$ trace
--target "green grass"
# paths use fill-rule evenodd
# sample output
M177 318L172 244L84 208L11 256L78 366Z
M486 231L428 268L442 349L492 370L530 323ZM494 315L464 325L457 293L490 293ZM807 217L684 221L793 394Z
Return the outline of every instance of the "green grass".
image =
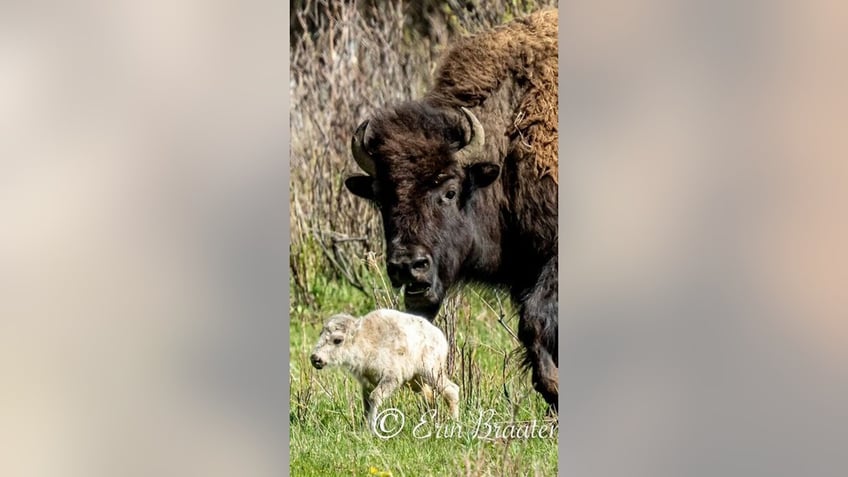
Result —
M454 423L437 418L443 432L453 435L436 437L436 425L431 420L414 435L413 428L428 409L422 397L403 387L381 409L398 408L407 419L402 430L392 438L380 439L365 429L359 384L342 369L315 370L309 363L308 357L325 319L334 313L343 312L361 315L392 300L385 287L380 301L341 281L315 277L310 283L314 306L291 303L291 385L290 440L291 476L362 475L402 476L455 475L557 475L557 438L504 438L486 435L487 426L482 426L476 438L473 433L482 411L493 410L496 417L482 422L513 422L537 420L537 428L544 425L546 430L556 424L548 418L545 402L531 388L529 373L521 371L517 353L518 343L512 334L517 323L505 297L488 290L467 287L446 303L436 323L453 343L453 381L460 385L460 431ZM430 430L431 438L420 438L425 432ZM506 316L503 324L498 321L501 314ZM373 283L384 283L376 276Z

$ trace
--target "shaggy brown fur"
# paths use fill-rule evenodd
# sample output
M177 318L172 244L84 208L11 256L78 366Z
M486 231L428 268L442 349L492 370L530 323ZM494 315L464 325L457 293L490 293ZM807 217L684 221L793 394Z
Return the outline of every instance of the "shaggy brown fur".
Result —
M437 72L435 84L424 100L441 107L464 107L475 108L475 112L481 119L489 113L501 115L510 119L507 131L486 131L490 136L500 132L510 137L511 151L523 147L529 149L539 169L540 176L548 175L558 183L558 18L556 10L542 10L525 18L461 40L445 55ZM500 99L496 93L502 88L517 88L518 96L511 95L510 101L519 100L518 104L491 104L493 99ZM476 108L482 109L485 113L476 113ZM523 160L528 155L516 155Z

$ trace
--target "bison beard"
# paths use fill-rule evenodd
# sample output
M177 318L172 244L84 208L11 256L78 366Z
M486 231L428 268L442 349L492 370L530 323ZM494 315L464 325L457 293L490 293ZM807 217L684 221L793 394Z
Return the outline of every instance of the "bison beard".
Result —
M556 409L558 396L557 156L557 11L547 10L462 40L443 57L433 89L421 100L401 104L379 111L356 128L351 143L352 156L367 175L350 176L345 183L350 192L379 204L385 232L387 271L394 287L403 287L406 309L433 320L448 290L457 283L472 281L508 288L519 310L519 337L525 348L525 364L532 368L533 387Z

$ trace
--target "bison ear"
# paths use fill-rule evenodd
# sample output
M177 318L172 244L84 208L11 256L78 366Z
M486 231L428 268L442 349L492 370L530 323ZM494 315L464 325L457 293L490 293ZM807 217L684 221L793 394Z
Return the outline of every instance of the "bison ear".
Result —
M490 162L479 162L468 167L468 175L474 188L483 188L489 186L498 178L500 171L500 166Z
M373 178L365 175L357 175L347 178L345 181L345 185L348 190L355 195L370 200L374 200L375 198L373 187Z

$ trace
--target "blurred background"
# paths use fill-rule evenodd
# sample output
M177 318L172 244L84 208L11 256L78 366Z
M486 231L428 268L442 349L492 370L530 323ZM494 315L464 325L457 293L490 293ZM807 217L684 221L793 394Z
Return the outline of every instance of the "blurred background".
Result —
M0 2L0 381L0 476L284 475L286 471L287 255L287 44L285 6L266 2L176 1L134 1Z
M848 469L848 310L848 54L848 5L830 1L795 2L638 0L631 2L569 2L560 7L560 137L561 365L561 467L576 475L680 476L845 475Z

